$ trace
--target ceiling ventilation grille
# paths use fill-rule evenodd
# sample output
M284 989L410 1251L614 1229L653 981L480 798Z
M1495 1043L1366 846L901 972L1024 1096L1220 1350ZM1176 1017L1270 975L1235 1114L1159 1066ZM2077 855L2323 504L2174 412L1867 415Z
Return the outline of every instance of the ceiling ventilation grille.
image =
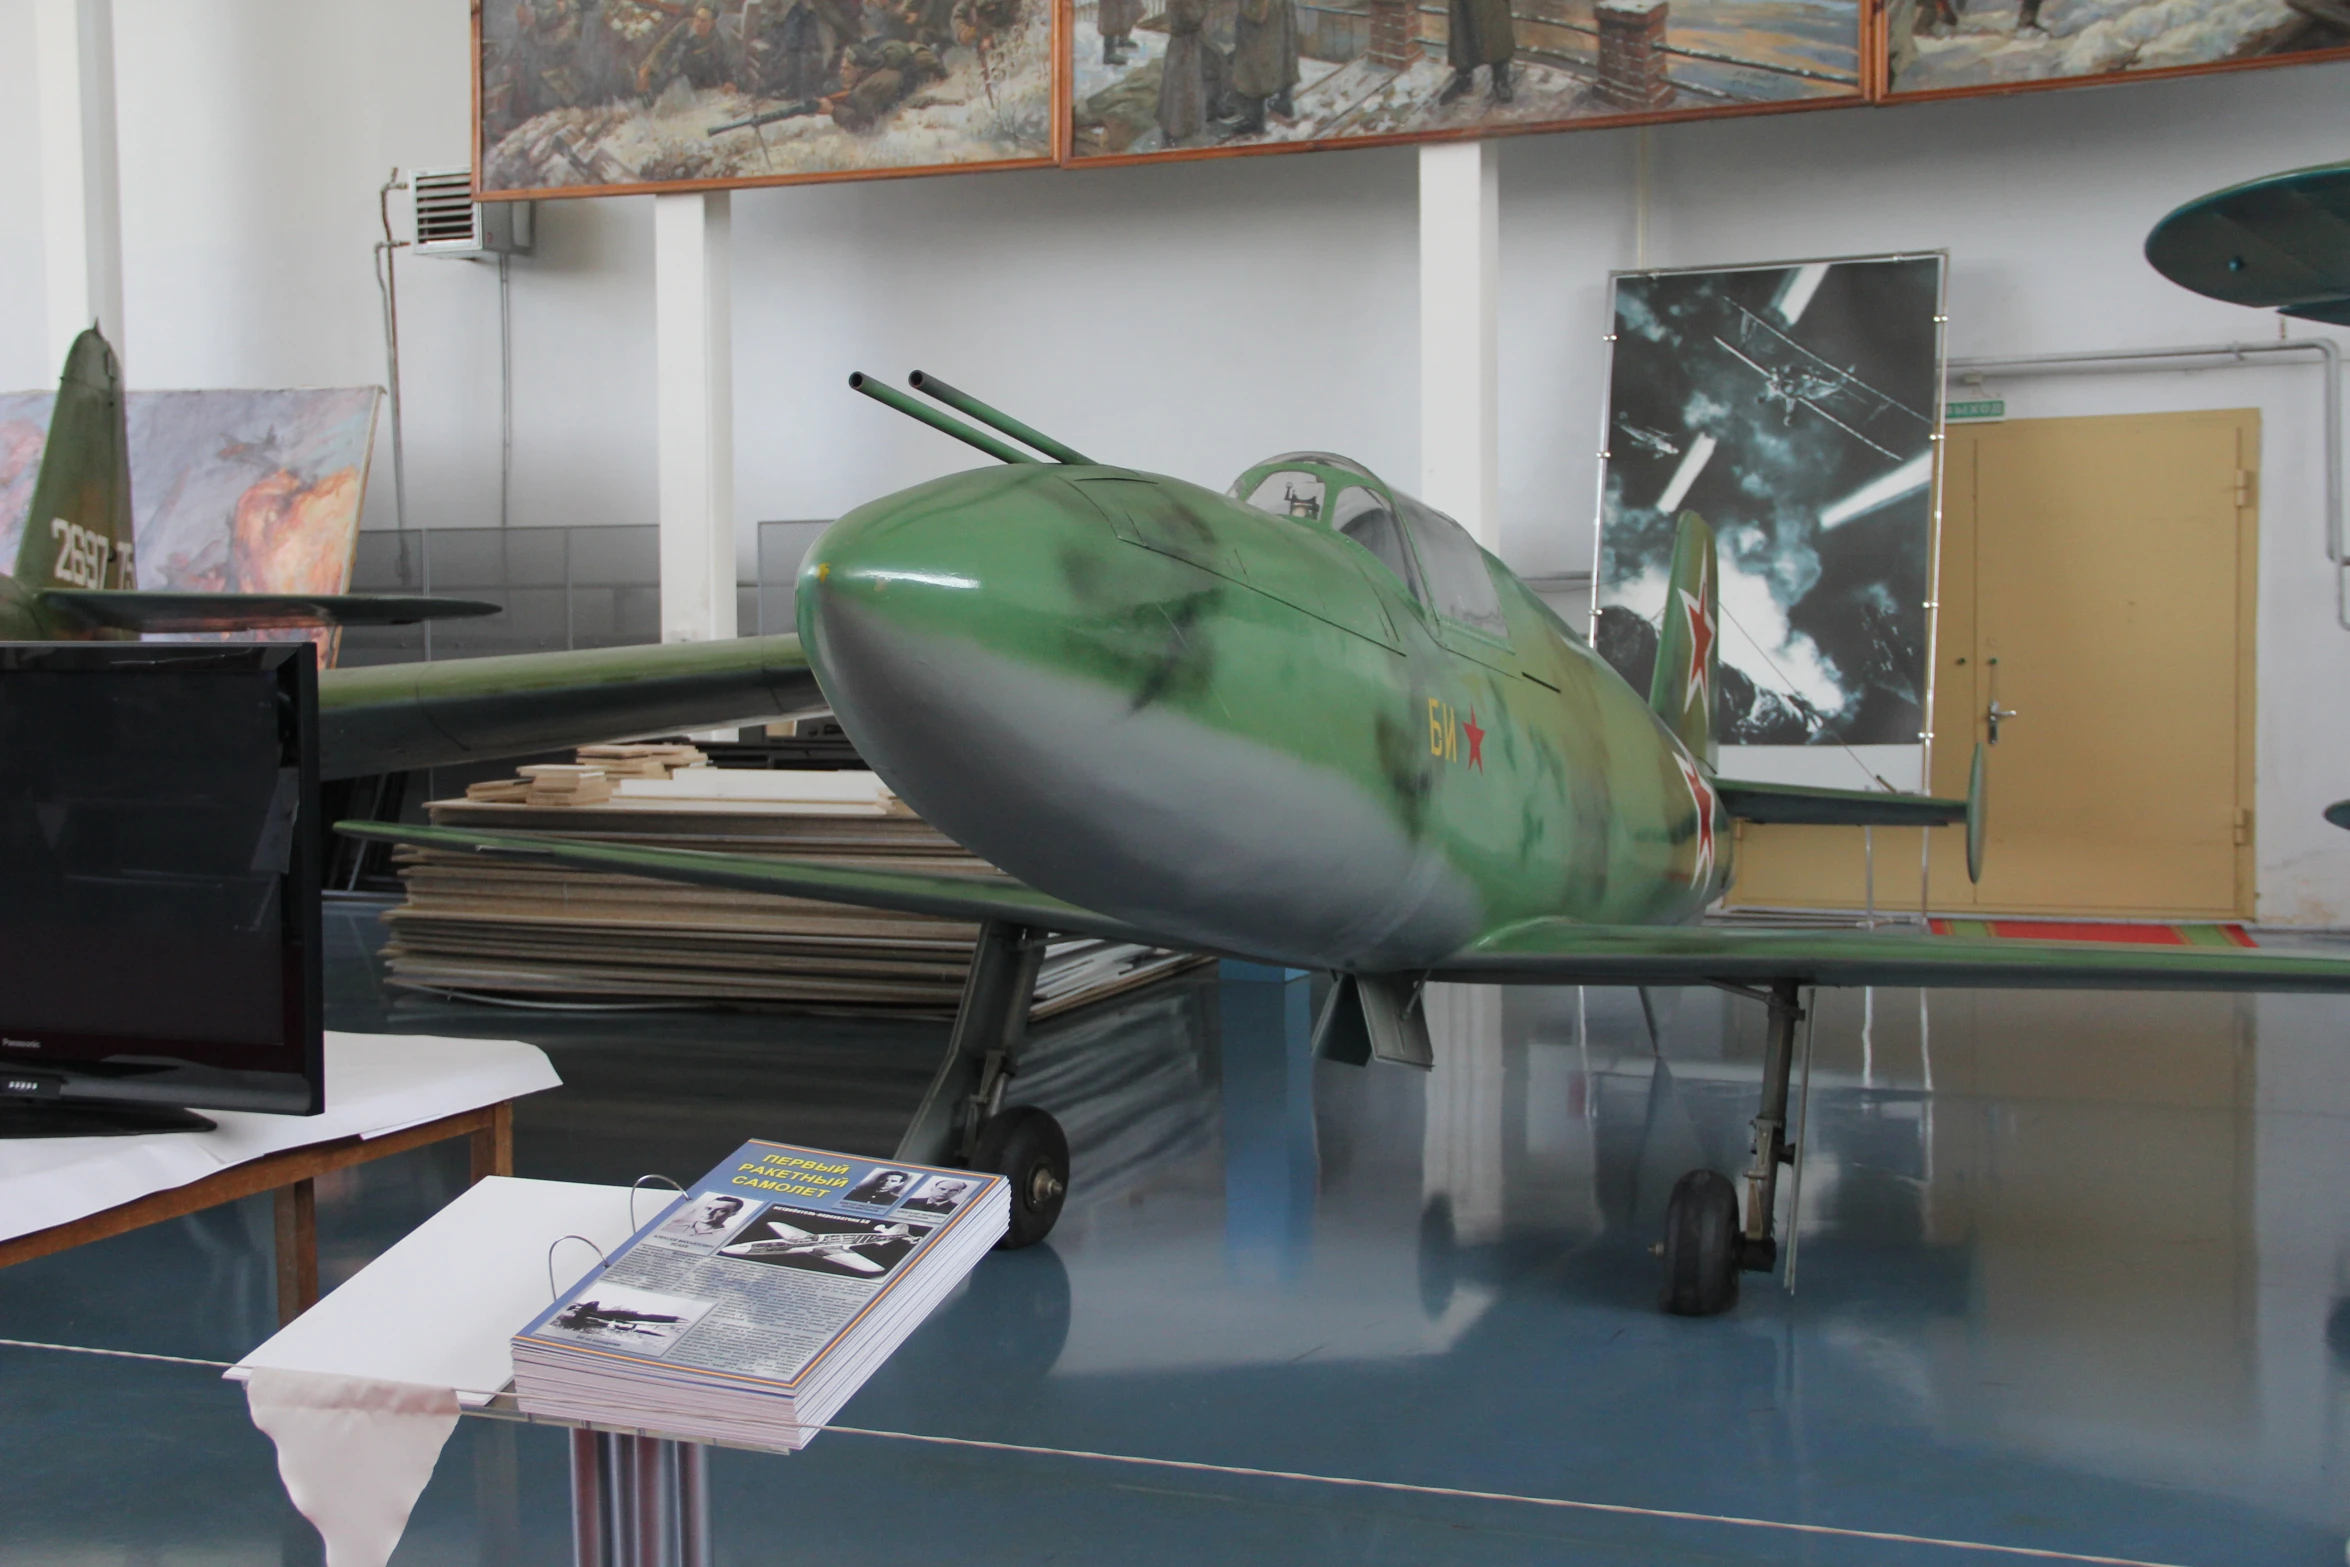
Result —
M413 198L415 245L418 254L445 256L484 256L500 254L527 254L531 248L531 203L477 203L472 196L469 169L411 171L409 181Z

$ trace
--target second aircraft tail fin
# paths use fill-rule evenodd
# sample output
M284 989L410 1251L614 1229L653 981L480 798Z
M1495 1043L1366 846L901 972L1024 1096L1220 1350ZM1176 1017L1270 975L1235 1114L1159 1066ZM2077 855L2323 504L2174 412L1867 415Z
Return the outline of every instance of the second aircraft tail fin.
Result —
M15 565L15 580L25 588L129 589L135 587L127 429L120 363L94 326L77 337L67 356Z

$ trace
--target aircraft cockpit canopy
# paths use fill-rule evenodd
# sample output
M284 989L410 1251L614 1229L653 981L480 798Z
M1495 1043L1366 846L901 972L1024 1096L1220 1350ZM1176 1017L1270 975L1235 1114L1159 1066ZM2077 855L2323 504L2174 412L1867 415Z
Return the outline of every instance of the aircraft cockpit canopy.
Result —
M1227 493L1263 513L1323 524L1364 549L1390 571L1417 600L1443 618L1505 640L1506 622L1483 553L1456 521L1393 488L1359 463L1333 454L1295 451L1252 465Z

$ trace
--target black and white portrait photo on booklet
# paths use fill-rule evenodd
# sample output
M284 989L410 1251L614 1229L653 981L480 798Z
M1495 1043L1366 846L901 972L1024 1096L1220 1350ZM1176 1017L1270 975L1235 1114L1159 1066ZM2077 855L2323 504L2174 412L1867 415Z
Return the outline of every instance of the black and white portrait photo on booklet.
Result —
M1917 788L1927 695L1946 258L1940 253L1614 275L1592 634L1597 649L1643 693L1652 673L1677 518L1693 511L1714 528L1723 602L1715 722L1724 774L1867 788L1870 774L1901 788Z

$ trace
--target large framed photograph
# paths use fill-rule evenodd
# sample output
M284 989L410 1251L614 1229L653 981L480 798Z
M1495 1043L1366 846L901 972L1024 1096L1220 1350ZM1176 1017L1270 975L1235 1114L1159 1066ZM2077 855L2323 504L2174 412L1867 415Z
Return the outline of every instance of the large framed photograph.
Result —
M1643 693L1649 688L1677 518L1693 510L1715 529L1723 613L1715 721L1724 775L1849 787L1920 787L1929 692L1943 369L1945 256L1935 253L1613 275L1593 625L1595 647Z
M1888 0L1880 40L1882 97L1894 99L2000 92L2309 61L2350 55L2350 5L2340 0Z
M1858 0L1225 0L1072 0L1068 37L1069 161L1105 163L1492 135L1863 102L1864 9Z
M475 188L486 199L702 189L1049 165L1057 161L1056 0L475 0Z

